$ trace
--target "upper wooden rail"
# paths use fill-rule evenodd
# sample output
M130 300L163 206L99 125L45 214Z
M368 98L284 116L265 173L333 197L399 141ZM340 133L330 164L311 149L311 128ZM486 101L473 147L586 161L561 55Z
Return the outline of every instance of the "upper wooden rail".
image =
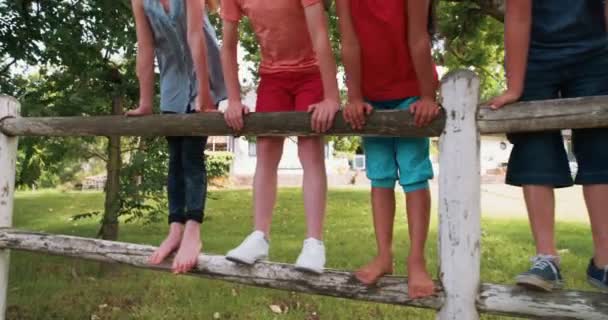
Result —
M188 115L156 115L144 117L106 116L84 117L11 117L0 120L0 132L10 136L158 136L233 135L305 136L316 135L311 129L309 113L297 112L283 112L279 113L252 113L245 117L245 128L240 132L235 132L226 125L221 113L211 113ZM524 102L513 104L498 110L492 110L482 106L477 114L477 123L481 134L587 128L608 127L608 96ZM415 126L412 114L407 111L376 111L369 118L364 130L353 130L343 119L341 113L337 113L334 125L325 135L401 136L406 137L440 136L444 128L446 114L442 115L430 125L422 128Z
M172 115L155 115L143 117L108 116L86 117L21 118L6 118L0 124L0 131L11 136L192 136L201 135L214 136L229 135L302 136L317 135L311 129L310 114L303 112L254 113L245 116L245 128L240 132L235 132L227 126L221 113L215 112L211 113ZM360 131L355 131L344 121L341 113L337 113L333 127L326 135L367 135L390 136L439 136L444 126L445 116L441 116L430 125L422 128L415 126L412 114L406 111L379 111L372 114L368 119L365 129Z
M608 127L608 96L590 97L522 102L510 105L498 110L492 110L485 107L480 108L477 116L479 131L484 134L536 131Z

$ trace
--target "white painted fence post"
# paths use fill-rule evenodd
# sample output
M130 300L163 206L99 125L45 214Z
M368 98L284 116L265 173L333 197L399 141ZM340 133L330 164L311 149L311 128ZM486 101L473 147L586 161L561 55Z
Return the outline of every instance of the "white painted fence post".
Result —
M439 232L440 278L446 293L445 304L438 314L439 320L478 320L479 316L476 306L480 285L480 243L481 233L480 210L480 180L479 133L476 124L476 116L479 99L479 78L471 71L465 70L451 73L444 77L441 87L443 103L446 113L446 125L440 140L439 211Z
M8 137L0 132L0 227L12 227L12 222L13 206L15 183L17 152L17 143L18 139L15 137ZM8 278L10 263L9 250L0 250L0 319L4 320L5 318L7 303L7 296ZM6 117L18 117L20 106L17 100L11 97L0 95L0 121Z

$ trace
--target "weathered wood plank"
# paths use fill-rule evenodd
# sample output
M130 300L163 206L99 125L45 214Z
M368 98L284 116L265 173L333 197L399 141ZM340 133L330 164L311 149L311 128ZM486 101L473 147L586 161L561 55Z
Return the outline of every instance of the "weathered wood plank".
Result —
M359 284L349 272L330 270L321 276L308 275L294 270L291 265L276 263L263 262L250 267L240 266L228 261L222 256L200 255L197 268L189 275L234 282L247 285L366 301L434 309L440 308L444 297L414 301L408 300L407 293L406 277L384 277L376 287L368 288ZM478 310L488 313L532 318L597 320L606 318L608 314L608 300L606 294L578 291L558 291L550 294L526 291L514 286L483 284L477 303ZM156 247L151 246L69 236L30 232L11 229L0 229L0 247L110 263L122 264L140 268L161 271L170 271L170 263L154 267L147 264L146 259Z
M414 301L407 297L407 280L401 277L384 277L375 287L367 287L358 282L350 272L329 270L320 276L311 275L297 271L292 265L266 262L257 263L251 267L239 265L229 261L223 256L201 254L198 259L198 266L188 274L206 278L223 280L247 285L351 299L434 309L438 309L442 303L442 296ZM40 252L56 255L103 262L123 264L141 268L163 271L170 271L170 263L151 267L146 261L155 248L151 246L69 236L38 233L8 229L0 229L0 248Z
M184 115L155 115L144 117L107 116L87 117L15 118L3 120L0 124L0 131L13 136L160 136L235 135L234 131L227 126L221 113L203 113ZM441 116L430 125L422 128L416 127L411 113L407 111L376 111L370 116L364 129L359 131L353 130L343 119L341 113L337 113L333 128L325 135L362 135L423 137L428 136L438 136L444 127L445 116ZM295 136L305 136L316 135L311 129L309 113L301 112L281 112L279 113L251 113L245 117L245 127L238 135Z
M526 317L532 317L537 319L563 320L568 319L584 319L603 320L608 319L608 295L594 292L570 291L557 291L549 293L532 292L519 287L489 284L482 284L481 291L477 304L480 311L500 315L504 315Z
M587 128L608 127L608 96L590 97L524 102L509 105L497 110L492 110L486 107L480 109L477 117L479 130L483 134L553 130L560 129L570 129Z
M10 227L12 224L13 206L15 187L15 182L18 138L14 137L10 137L0 133L0 227ZM9 250L0 250L0 320L5 319L6 304L8 280L8 276L10 265L10 254ZM19 115L20 106L17 100L7 96L0 95L0 119L7 117L14 117Z
M437 317L441 320L478 320L479 316L475 305L480 283L480 248L481 232L479 135L475 121L479 96L479 79L472 71L458 71L444 77L441 88L442 97L447 115L446 126L440 140L439 160L441 169L439 177L439 246L441 281L446 295L446 302Z

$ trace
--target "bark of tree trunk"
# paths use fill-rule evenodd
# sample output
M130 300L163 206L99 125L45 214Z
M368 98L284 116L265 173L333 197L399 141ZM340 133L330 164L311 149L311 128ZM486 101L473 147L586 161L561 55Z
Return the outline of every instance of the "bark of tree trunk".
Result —
M110 136L108 146L107 178L105 189L105 195L104 214L101 227L99 231L99 236L105 240L117 240L118 236L118 218L120 207L119 191L120 187L121 147L120 136ZM112 103L112 114L119 115L123 113L122 100L121 96L114 96Z

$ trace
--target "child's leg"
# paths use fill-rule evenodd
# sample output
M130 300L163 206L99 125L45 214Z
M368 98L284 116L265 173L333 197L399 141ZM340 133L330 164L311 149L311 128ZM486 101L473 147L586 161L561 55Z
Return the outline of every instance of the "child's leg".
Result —
M608 184L604 184L600 185L586 185L583 189L586 203L589 213L594 244L594 263L599 268L603 268L608 265L608 216L607 212L608 204Z
M324 145L323 138L317 137L298 137L298 155L303 168L303 189L304 205L307 221L307 238L323 239L323 225L326 207L327 185L327 179L325 167L324 150Z
M578 171L575 182L582 185L590 219L594 243L594 264L602 269L608 265L608 129L604 128L593 129L573 130L573 147L578 163ZM575 80L570 82L564 92L564 97L578 97L608 95L608 57L604 53L593 58L586 60L578 65L571 68L571 74ZM608 289L608 279L604 279L604 289Z
M557 251L554 230L555 221L554 217L555 211L554 186L563 187L572 185L572 179L570 173L567 157L564 147L562 135L558 130L549 132L514 134L508 135L514 145L509 162L509 168L507 174L507 183L522 186L530 224L536 247L536 254L542 256L557 256Z
M534 290L551 291L562 286L562 278L559 266L559 259L556 246L554 227L555 223L554 214L555 209L553 187L572 186L572 179L562 137L559 131L547 132L515 134L509 135L509 138L514 144L509 161L509 165L506 179L508 184L523 186L523 190L531 228L536 247L536 255L532 260L532 264L530 268L516 277L517 284Z
M524 197L528 213L529 220L536 247L536 255L558 256L555 237L555 208L554 189L552 186L538 185L524 185L523 188Z
M297 269L301 271L321 274L325 268L326 257L324 243L322 242L323 236L323 226L326 208L327 182L324 154L324 145L323 138L319 137L298 137L298 155L303 168L303 190L304 206L306 214L307 226L307 236L303 244L302 250L295 263Z
M593 261L596 267L603 269L608 265L608 148L608 129L602 128L596 129L573 130L573 147L578 163L578 170L575 183L583 185L583 192L590 219L591 229L593 237L594 247L594 254ZM608 282L604 285L608 288ZM608 87L606 92L608 95Z
M267 237L269 236L272 216L277 194L277 169L282 155L284 138L280 137L258 137L256 143L257 158L256 169L253 183L254 203L254 218L255 230L262 231Z
M149 263L154 264L160 264L164 259L178 248L181 241L184 225L186 219L184 214L185 204L184 177L181 168L181 143L182 137L167 137L169 156L167 188L169 207L169 216L168 221L170 225L169 234L156 251L149 257Z
M182 240L180 246L173 263L173 271L176 273L184 273L191 269L196 265L197 259L201 249L200 226L203 220L206 199L207 187L207 179L204 153L207 137L184 137L182 140L182 166L184 177L185 186L186 212L186 223Z
M429 189L425 188L418 190L406 193L406 206L407 213L410 244L410 251L407 259L408 281L408 294L410 298L418 298L433 295L435 287L431 277L427 269L424 251L429 229L430 219L430 206L431 202Z
M518 284L526 287L548 291L560 287L562 281L559 265L554 230L554 212L555 208L553 188L571 186L573 182L570 172L562 136L560 131L508 134L507 136L513 145L507 171L506 183L515 186L522 186L532 232L536 246L536 255L532 260L532 267L528 270L515 277ZM546 67L532 62L528 69L522 101L553 99L559 98L562 85L562 75L552 67Z
M374 229L376 238L377 250L377 255L371 262L357 271L356 276L363 284L373 284L383 275L393 273L393 254L392 249L393 231L395 211L395 194L394 187L387 188L377 187L372 187L371 195Z
M429 157L429 138L400 138L395 140L396 144L397 159L400 173L400 182L406 194L406 205L410 245L410 249L407 260L408 282L408 294L410 298L419 298L428 296L433 294L436 289L426 266L425 248L430 222L430 209L431 201L428 182L433 176L432 166Z
M392 245L393 229L395 210L395 199L394 190L395 182L398 178L398 171L395 156L395 143L393 138L386 138L371 137L363 139L366 161L366 173L371 182L372 188L372 211L378 251L376 256L370 263L358 270L355 274L359 281L365 284L373 284L383 275L392 273L393 269L392 252Z

